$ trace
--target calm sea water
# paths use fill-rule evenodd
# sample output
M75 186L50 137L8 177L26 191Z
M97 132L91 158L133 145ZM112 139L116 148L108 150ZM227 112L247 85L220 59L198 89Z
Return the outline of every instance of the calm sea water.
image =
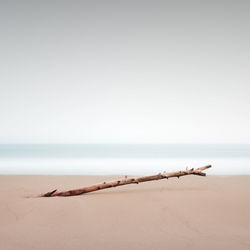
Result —
M132 144L134 145L122 144L117 145L115 144L98 144L100 145L92 144L0 144L0 174L99 174L126 174L133 175L152 174L164 171L171 171L184 169L187 167L199 167L205 165L212 164L212 169L207 171L211 174L221 174L225 175L236 174L250 174L250 145L224 145L220 144L214 145L193 145L181 144L165 145Z

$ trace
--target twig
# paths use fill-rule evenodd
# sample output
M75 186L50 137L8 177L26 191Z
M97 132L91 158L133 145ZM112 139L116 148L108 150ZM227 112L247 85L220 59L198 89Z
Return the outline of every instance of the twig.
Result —
M67 191L59 192L56 189L51 192L39 195L38 197L45 197L64 196L74 196L83 194L100 190L124 185L133 184L138 184L144 182L156 180L166 179L176 177L178 178L182 176L188 175L192 175L207 176L205 175L207 174L202 171L212 167L210 165L195 169L188 169L180 171L167 173L167 172L160 173L156 175L136 178L126 178L121 180L110 182L105 182L103 183L77 189Z

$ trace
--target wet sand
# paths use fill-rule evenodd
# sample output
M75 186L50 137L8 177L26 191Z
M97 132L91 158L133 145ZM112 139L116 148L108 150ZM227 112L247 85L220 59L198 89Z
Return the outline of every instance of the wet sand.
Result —
M2 176L0 178L0 250L17 249L31 250L40 249L66 250L125 249L226 249L250 249L250 176L209 176L205 177L193 176L186 176L176 180L176 178L108 189L73 197L33 198L26 198L32 196L55 189L64 190L76 188L97 183L122 178L117 176Z

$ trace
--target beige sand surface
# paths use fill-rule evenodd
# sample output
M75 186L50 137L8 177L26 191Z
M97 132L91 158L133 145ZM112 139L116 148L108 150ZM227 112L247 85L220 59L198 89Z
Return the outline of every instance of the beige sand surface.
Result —
M209 176L205 177L193 176L188 176L177 179L163 180L114 188L75 197L28 198L24 196L37 194L58 188L62 190L75 188L104 181L117 179L117 177L87 176L0 176L0 250L17 249L25 250L46 249L70 250L79 249L91 250L96 249L145 249L250 249L250 176Z

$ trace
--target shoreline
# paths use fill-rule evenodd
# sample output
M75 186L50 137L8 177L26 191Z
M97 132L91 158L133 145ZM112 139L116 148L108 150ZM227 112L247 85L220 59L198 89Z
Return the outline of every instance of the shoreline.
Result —
M215 176L209 175L205 177L195 176L186 176L179 179L175 178L118 187L71 197L35 198L26 198L30 195L35 195L55 189L64 190L86 186L105 181L114 180L125 177L123 175L113 176L31 175L0 175L0 249L19 249L23 250L36 249L69 249L73 250L88 249L94 250L105 249L147 249L250 249L249 235L250 231L250 176Z

